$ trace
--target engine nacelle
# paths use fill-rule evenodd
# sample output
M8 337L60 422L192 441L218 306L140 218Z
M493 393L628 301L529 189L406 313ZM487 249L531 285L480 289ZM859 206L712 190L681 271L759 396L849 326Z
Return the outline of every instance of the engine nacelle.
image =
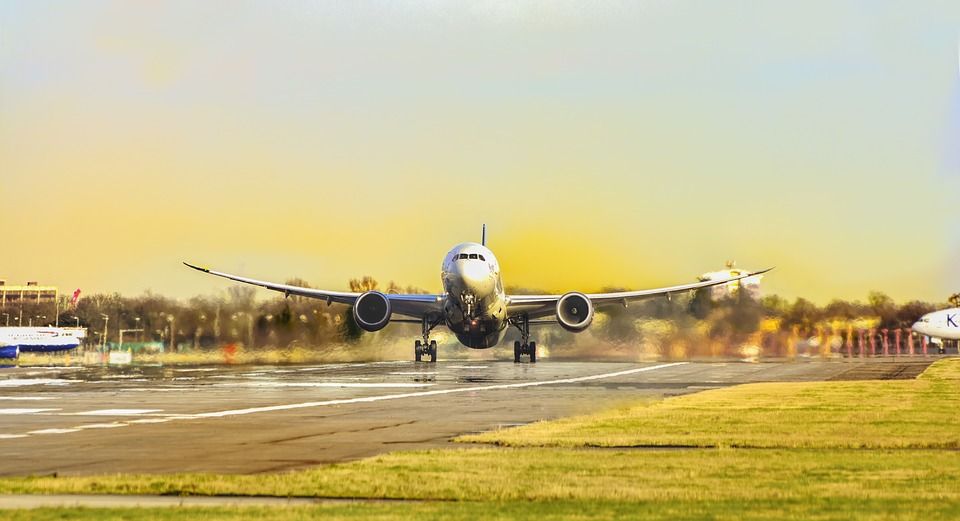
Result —
M359 296L354 304L352 313L355 321L360 328L369 332L374 332L383 328L389 323L392 312L392 308L390 300L384 294L377 291L368 291Z
M586 329L592 322L594 315L594 307L590 299L584 294L577 292L570 292L563 295L558 301L556 307L556 312L557 320L561 326L568 331L575 332L580 332Z

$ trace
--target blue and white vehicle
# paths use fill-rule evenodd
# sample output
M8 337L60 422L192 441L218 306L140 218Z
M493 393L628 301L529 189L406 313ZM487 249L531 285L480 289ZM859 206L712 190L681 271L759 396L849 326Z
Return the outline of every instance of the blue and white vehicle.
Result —
M86 330L81 328L33 327L0 327L0 358L15 358L22 352L55 352L76 349L86 335Z

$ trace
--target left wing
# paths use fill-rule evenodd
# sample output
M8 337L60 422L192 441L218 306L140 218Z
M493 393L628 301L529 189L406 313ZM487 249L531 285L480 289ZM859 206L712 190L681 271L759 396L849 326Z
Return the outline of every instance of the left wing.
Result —
M324 290L269 282L216 271L184 262L186 266L202 272L240 282L257 286L284 293L285 296L293 295L324 300L329 304L334 303L353 305L362 294L358 292L345 292ZM418 318L437 315L442 309L441 296L437 295L405 294L384 294L388 298L394 312L401 315Z
M725 279L705 281L656 289L603 293L584 294L597 307L613 304L625 305L630 302L658 296L669 296L673 294L715 286L763 274L774 268L769 268L762 270ZM507 300L507 316L527 315L530 319L554 315L557 302L563 295L508 295Z

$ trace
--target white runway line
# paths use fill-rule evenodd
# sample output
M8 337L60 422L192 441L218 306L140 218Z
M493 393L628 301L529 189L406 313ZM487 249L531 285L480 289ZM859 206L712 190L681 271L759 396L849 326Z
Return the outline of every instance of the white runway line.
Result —
M64 413L61 415L82 416L133 416L160 412L164 411L161 409L103 409L99 410L96 410L72 413Z
M145 424L162 423L180 420L193 420L234 416L277 411L359 403L368 403L380 401L474 392L577 383L605 379L658 370L687 364L687 362L677 362L586 376L550 380L444 389L396 394L280 405L258 407L173 416L162 418L151 418L75 426L69 429L59 429L57 433L68 433L83 429L105 429L129 426L135 424ZM10 439L27 437L27 434L0 434L0 439ZM16 410L49 411L62 409L18 409ZM345 385L326 382L321 384L339 386ZM407 384L407 386L423 386L432 384ZM346 384L352 386L364 386L364 384ZM47 429L52 435L56 429Z
M119 382L112 380L86 380L80 383L89 384L102 384L117 385ZM131 379L124 380L121 382L134 382L132 383L148 382L150 379L142 378Z
M43 378L37 378L33 379L10 379L0 380L0 387L16 387L36 385L56 385L58 386L71 384L73 381L59 379Z
M483 391L522 388L583 382L611 378L683 365L687 362L676 362L609 373L580 377L541 381L446 389L389 395L301 403L259 407L185 415L182 419L192 419L215 418L295 409L359 403L366 403L389 400Z
M80 429L72 428L49 428L51 429L46 429L31 431L27 433L33 435L46 434L61 434L75 432L79 432Z
M158 387L150 388L121 388L115 390L118 392L173 392L196 391L198 387L192 386L185 386L181 387L168 387L162 388Z
M14 415L33 414L57 411L62 410L58 408L0 408L0 415Z
M43 396L14 396L6 397L0 396L0 400L19 401L34 401L51 400L55 397Z
M242 383L216 384L216 387L249 387L272 388L300 387L333 388L419 388L432 386L434 384L420 383L368 383L346 382L245 382Z
M110 423L89 424L77 426L73 427L73 429L106 429L113 428L124 427L128 425L127 423L117 422Z

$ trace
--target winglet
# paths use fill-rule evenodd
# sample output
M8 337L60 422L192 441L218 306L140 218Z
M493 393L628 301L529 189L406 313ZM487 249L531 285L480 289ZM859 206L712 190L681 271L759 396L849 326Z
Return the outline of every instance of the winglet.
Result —
M202 272L206 273L210 273L210 269L194 265L191 264L184 261L183 264L189 267Z

